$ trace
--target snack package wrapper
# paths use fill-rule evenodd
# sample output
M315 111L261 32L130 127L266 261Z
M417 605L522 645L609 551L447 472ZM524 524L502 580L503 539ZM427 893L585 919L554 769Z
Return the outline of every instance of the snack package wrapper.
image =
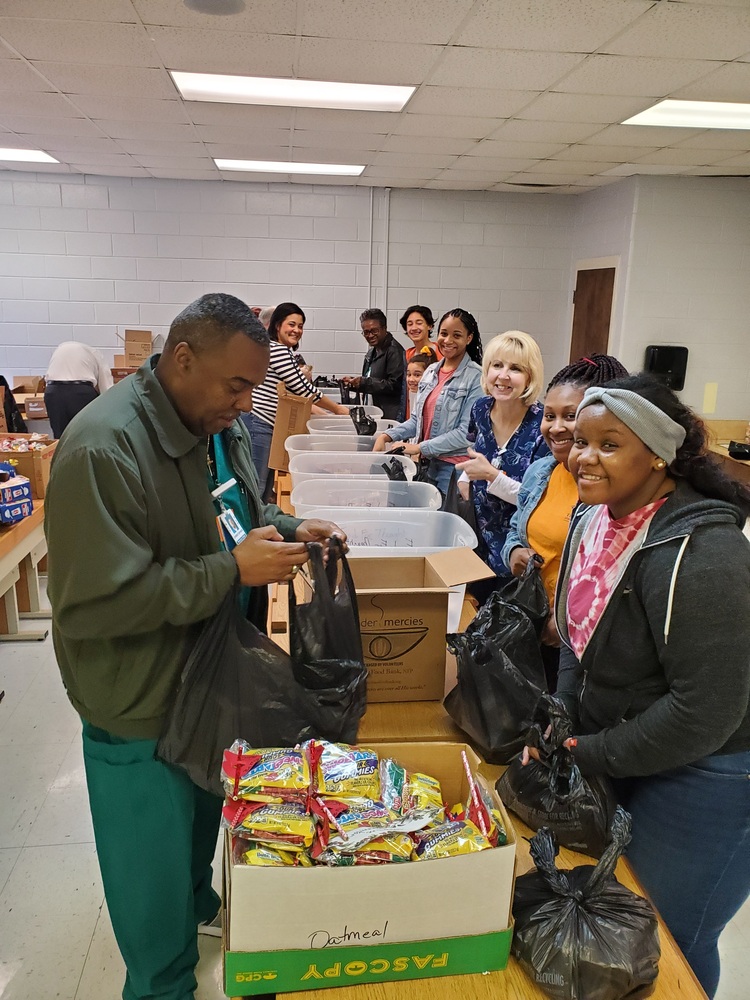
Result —
M295 801L305 802L310 786L310 767L306 756L301 749L255 749L239 739L223 754L222 781L226 795L230 798L269 802Z
M404 816L399 816L386 808L382 803L368 800L356 800L349 803L349 808L337 817L337 825L330 830L330 839L324 844L319 836L312 853L315 859L326 848L331 849L343 854L353 854L372 841L398 834L408 834L424 828L430 823L433 813L428 810L415 810Z
M235 863L263 867L281 867L294 866L301 855L257 842L243 840L242 838L234 837L233 854Z
M434 823L442 823L445 818L441 787L437 779L419 772L410 773L393 759L383 758L380 762L380 775L381 799L388 808L400 815L404 815L412 810L434 810Z
M372 801L380 801L380 784L378 766L378 755L374 750L323 741L309 741L304 747L308 754L314 774L316 791L320 796L337 799L368 799Z
M457 856L472 853L491 848L490 842L471 821L456 821L443 824L416 835L417 842L412 857L413 861L420 861Z
M404 796L409 776L407 769L391 758L381 758L379 766L379 772L381 800L385 806L393 812L402 815L406 808Z
M478 810L470 794L461 818L470 820L481 832L482 824L479 820L479 810L481 809L488 840L493 848L507 843L507 834L501 812L493 803L489 791L478 781L475 786L480 800L480 805Z
M344 853L340 850L332 848L326 850L316 859L320 863L326 863L329 867L409 862L414 845L414 843L408 834L397 833L374 839L365 844L353 853Z
M312 845L315 831L313 818L308 814L304 805L292 802L276 803L264 803L241 801L235 802L227 802L222 809L222 825L239 837L279 848L288 851L300 851Z

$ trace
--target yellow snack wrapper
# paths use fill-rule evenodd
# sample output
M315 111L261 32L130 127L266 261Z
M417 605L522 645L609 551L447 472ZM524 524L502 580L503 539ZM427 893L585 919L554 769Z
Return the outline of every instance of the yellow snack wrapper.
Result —
M325 741L313 741L308 745L311 760L315 769L315 778L318 794L324 797L346 800L354 798L378 801L380 797L380 784L377 753L373 750L342 744L329 743Z
M260 804L241 800L237 802L226 802L222 810L223 824L235 834L243 838L277 846L284 850L299 851L312 845L315 831L313 819L302 804L292 802Z
M441 787L439 781L432 776L418 772L414 772L409 776L404 789L404 796L407 810L418 809L430 809L436 812L435 823L442 823L445 819L445 813Z
M281 850L259 843L254 843L240 855L240 863L254 866L275 867L295 866L295 855L291 852Z
M257 801L303 801L308 793L311 775L307 757L302 750L287 748L254 749L239 739L223 755L222 780L227 796L234 799L241 798Z
M417 861L451 857L468 854L491 848L491 844L471 821L458 821L448 822L415 835L418 840L412 855L412 860Z

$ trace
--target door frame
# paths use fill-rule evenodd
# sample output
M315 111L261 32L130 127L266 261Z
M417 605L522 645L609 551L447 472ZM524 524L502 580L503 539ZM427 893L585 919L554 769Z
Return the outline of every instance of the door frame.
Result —
M617 314L616 306L618 299L621 274L621 255L613 255L612 256L578 259L573 262L570 289L570 305L568 327L569 333L566 350L566 357L569 356L572 343L572 326L575 305L573 299L577 281L578 271L612 268L615 270L609 328L609 335L606 354L612 353L613 334L617 333L617 338L619 343L619 331L613 331L613 319ZM619 356L615 350L615 355Z

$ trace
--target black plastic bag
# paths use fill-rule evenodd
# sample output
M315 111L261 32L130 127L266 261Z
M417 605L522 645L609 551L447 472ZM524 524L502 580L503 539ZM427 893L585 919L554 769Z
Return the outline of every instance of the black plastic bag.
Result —
M499 594L503 599L520 608L527 614L535 628L539 637L550 614L549 600L539 572L540 560L536 557L531 557L528 562L522 576L516 580L512 580L499 590Z
M546 689L545 675L535 630L525 613L493 593L463 634L450 634L446 637L448 648L457 658L457 684L445 698L444 706L457 725L467 733L489 763L506 764L523 748L539 697Z
M177 693L157 747L157 757L184 770L196 785L221 797L220 771L223 751L239 738L256 747L292 746L309 738L323 738L330 741L355 742L358 724L366 705L366 668L361 658L335 660L327 637L341 632L350 638L341 648L351 645L352 630L359 630L355 604L345 599L333 609L334 622L323 630L319 646L306 637L303 646L310 660L294 664L291 658L240 614L235 588L226 597L216 614L205 622L187 659ZM330 605L324 610L320 601L316 605L319 614L332 613ZM330 586L323 575L322 590ZM315 580L316 592L321 585L319 578Z
M354 406L350 411L350 416L353 422L357 435L366 436L371 436L376 434L377 430L377 423L375 419L367 414L363 406Z
M561 871L555 865L556 847L553 832L547 828L541 829L531 841L531 855L538 869L516 879L513 909L515 924L512 951L524 970L544 993L555 1000L615 1000L649 996L657 976L660 953L657 918L650 903L621 884L613 875L617 861L630 841L631 819L619 806L612 820L610 842L598 864Z
M446 512L455 514L463 519L472 529L479 539L481 535L477 525L476 517L473 499L473 483L469 480L469 498L465 500L460 493L458 486L458 479L460 475L454 468L452 472L447 492L442 505L441 509Z
M338 380L338 386L340 390L341 402L344 405L353 405L358 406L363 404L363 395L359 390L355 390L343 382L343 380Z
M513 760L496 785L497 791L507 807L532 829L537 830L544 826L551 828L561 845L597 858L601 856L608 842L609 831L616 807L616 801L612 784L606 776L583 776L570 750L562 745L572 734L571 720L562 702L553 696L543 695L539 700L533 724L525 742L539 750L541 761L532 759L523 767L519 756ZM551 734L546 735L551 725Z
M407 478L404 466L402 463L398 463L391 459L390 460L381 464L381 465L390 481L402 481L406 482Z

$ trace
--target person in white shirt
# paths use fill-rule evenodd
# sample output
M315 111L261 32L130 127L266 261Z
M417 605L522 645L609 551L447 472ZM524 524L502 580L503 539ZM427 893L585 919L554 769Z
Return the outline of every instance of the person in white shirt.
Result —
M72 419L87 405L113 384L111 371L98 351L81 342L71 341L59 344L52 355L46 376L45 402L54 438L59 438Z

